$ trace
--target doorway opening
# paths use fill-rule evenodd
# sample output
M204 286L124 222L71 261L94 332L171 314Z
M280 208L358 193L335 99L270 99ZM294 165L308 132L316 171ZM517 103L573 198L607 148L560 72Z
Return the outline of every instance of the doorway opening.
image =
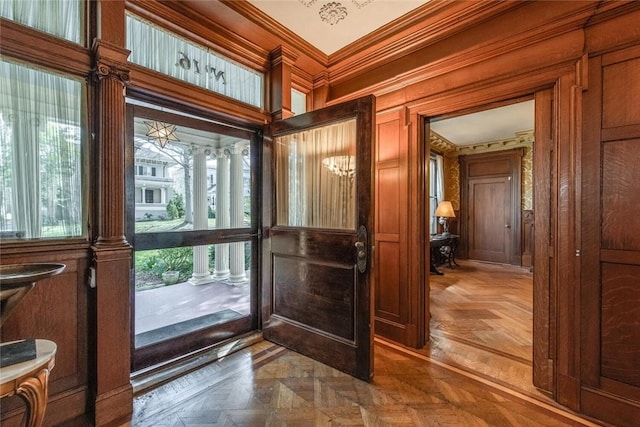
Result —
M460 113L432 118L428 124L430 143L430 189L427 221L430 227L432 268L429 280L429 344L422 350L432 358L529 394L543 396L533 384L533 222L534 202L533 155L536 108L533 96ZM450 245L432 244L442 242L445 223L448 229ZM441 218L443 202L453 206L453 212Z
M257 175L260 162L257 133L217 122L130 99L127 108L128 129L127 178L127 238L133 247L132 302L132 372L171 360L256 329L258 325L257 283L258 261L259 193Z

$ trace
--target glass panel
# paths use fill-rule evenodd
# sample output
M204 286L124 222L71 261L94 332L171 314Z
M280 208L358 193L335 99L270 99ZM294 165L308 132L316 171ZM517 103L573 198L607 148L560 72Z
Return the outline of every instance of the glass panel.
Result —
M76 43L82 43L83 13L85 1L81 0L2 0L0 3L0 16L18 23Z
M127 29L127 48L131 51L129 61L164 74L218 93L259 108L263 108L263 97L264 75L258 72L233 62L211 51L207 48L199 46L160 28L131 15L127 15L126 19Z
M353 119L346 121L308 130L294 134L275 138L277 225L289 226L340 229L356 229L355 206L355 183L356 165L355 148L356 140L356 120Z
M291 97L292 111L293 115L298 115L302 114L306 112L306 102L307 98L306 94L296 90L292 88L291 93Z
M5 61L0 62L0 238L55 238L83 235L83 217L82 186L82 125L84 84L52 73Z
M251 227L250 146L249 141L212 132L135 117L134 121L135 161L135 233Z
M222 244L140 251L135 251L135 347L139 348L232 320L250 314L250 289L251 243L247 241Z

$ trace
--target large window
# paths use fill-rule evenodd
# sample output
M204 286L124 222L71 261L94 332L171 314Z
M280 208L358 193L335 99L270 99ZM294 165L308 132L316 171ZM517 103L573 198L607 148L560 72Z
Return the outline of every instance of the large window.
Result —
M83 221L82 182L82 128L84 83L42 70L3 60L0 64L0 228L2 238L55 238L79 236L84 232Z

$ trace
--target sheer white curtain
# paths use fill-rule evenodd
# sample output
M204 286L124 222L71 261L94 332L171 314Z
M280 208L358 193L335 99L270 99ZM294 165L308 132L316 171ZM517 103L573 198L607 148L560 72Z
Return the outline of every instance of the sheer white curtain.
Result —
M0 16L13 21L73 42L78 43L82 43L83 14L84 0L0 0Z
M438 204L444 200L444 173L443 156L438 154L432 153L430 157L430 214L430 230L431 234L437 233L437 219L435 214Z
M355 145L356 133L355 120L342 122L276 138L275 142L276 168L276 191L277 221L278 225L339 229L355 229Z
M13 237L31 238L76 236L82 234L81 123L82 113L82 83L55 74L0 60L0 164L2 171L0 178L0 226L4 232L18 232Z
M211 52L207 49L196 45L151 24L131 15L127 15L127 48L131 51L129 61L145 67L224 95L243 102L259 107L263 107L263 75L251 69L241 66Z

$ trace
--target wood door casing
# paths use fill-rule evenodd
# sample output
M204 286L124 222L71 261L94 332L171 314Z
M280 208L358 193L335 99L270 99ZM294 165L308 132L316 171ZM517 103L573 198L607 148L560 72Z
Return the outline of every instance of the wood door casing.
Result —
M554 117L554 90L548 89L535 93L535 135L533 168L534 214L533 220L535 233L533 237L534 242L533 310L533 383L536 387L551 393L553 389L554 380L553 375L554 354L556 346L555 335L556 320L555 316L556 298L556 288L555 259L553 248L557 241L555 237L556 223L556 210L552 208L555 198L557 183L557 165L554 159L555 146Z
M477 256L486 258L475 258L488 261L501 262L517 265L521 265L521 168L523 149L515 149L491 153L460 156L461 192L461 238L462 252L472 258L471 251ZM497 235L503 236L504 257L496 250L501 243L490 240ZM496 190L500 189L505 191L502 196L492 195L490 189ZM476 184L481 193L479 198L469 192L475 190ZM476 223L473 214L479 214L480 222ZM484 212L492 212L493 220ZM471 245L481 244L476 248ZM485 231L482 227L489 227Z
M503 177L476 178L468 179L468 227L468 255L470 259L503 263L509 263L511 250L511 241L510 237L512 220L511 215L511 184L510 177Z

